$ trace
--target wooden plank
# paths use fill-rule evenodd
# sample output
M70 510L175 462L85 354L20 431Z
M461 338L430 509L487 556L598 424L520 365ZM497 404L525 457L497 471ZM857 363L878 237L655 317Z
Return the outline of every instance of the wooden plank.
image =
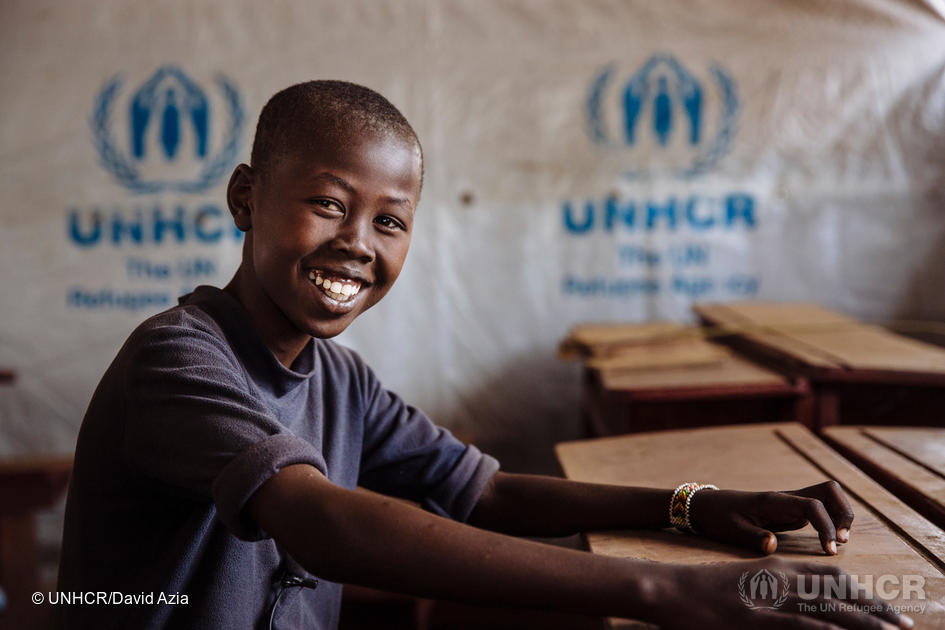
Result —
M775 327L784 325L791 326L814 327L824 325L846 325L858 323L856 319L812 303L788 302L743 301L722 303L696 304L697 308L721 307L735 314L747 322L761 323L766 326Z
M594 355L603 355L616 348L634 346L689 337L698 338L702 334L695 328L672 322L655 322L639 324L615 323L597 324L591 323L576 325L558 347L559 357L569 359L578 358Z
M586 366L593 369L613 371L624 370L642 371L649 370L662 370L671 368L697 366L718 366L733 354L730 349L720 345L709 343L700 339L692 338L633 346L625 346L610 351L605 354L590 357L585 361Z
M848 426L827 428L824 433L825 438L852 461L921 514L941 527L945 529L945 429L934 429L902 427L868 427Z
M909 456L940 476L945 478L945 429L918 427L868 427L863 429L872 437Z
M678 337L691 328L681 324L670 322L655 322L638 324L619 323L599 324L581 324L574 327L569 334L568 338L583 346L590 348L619 344L649 343L655 340Z
M615 370L601 371L601 381L605 390L635 392L658 389L669 390L721 388L741 388L764 387L787 392L793 389L792 385L782 376L736 356L732 355L721 362L704 365L677 366L672 369L630 372Z
M877 326L857 324L845 329L825 330L812 330L789 333L779 328L774 329L788 334L835 357L849 369L900 372L945 374L945 351L937 347L897 335Z
M746 338L816 369L864 372L872 372L871 378L883 378L883 373L901 373L921 375L935 375L945 381L945 349L897 335L881 327L858 322L852 318L812 304L739 302L722 304L697 304L693 309L706 321L719 326L744 330Z
M765 320L757 319L762 315L768 314L776 309L749 308L747 314L742 307L748 303L731 304L709 303L693 305L693 309L704 322L723 330L728 330L780 358L795 362L803 366L825 370L843 370L843 365L839 358L832 356L793 337L773 329ZM845 321L825 321L821 323L808 321L816 312L804 312L807 316L806 327L847 325ZM781 321L784 317L777 317L775 321Z
M856 514L850 542L840 546L838 556L823 556L813 528L779 534L779 552L793 558L835 564L854 575L921 575L925 580L924 611L913 614L918 627L945 627L945 534L909 508L799 425L788 423L659 432L558 444L557 455L567 477L581 481L669 488L690 480L708 481L726 487L758 491L802 487L835 477L850 495ZM752 552L668 530L596 532L586 534L593 553L680 563L720 561L758 557ZM893 605L912 605L916 601L893 601ZM630 626L629 622L613 620L616 627Z

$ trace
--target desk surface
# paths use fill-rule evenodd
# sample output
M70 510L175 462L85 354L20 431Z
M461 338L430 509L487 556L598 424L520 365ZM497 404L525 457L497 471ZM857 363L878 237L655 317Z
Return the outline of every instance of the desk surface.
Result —
M880 327L859 322L854 319L813 304L794 303L735 302L731 303L706 303L694 305L694 311L707 323L722 327L731 327L747 343L762 352L803 369L809 376L826 379L861 381L893 381L909 383L945 384L945 350L892 333Z
M565 358L583 358L587 368L598 374L596 381L604 391L617 392L635 397L645 396L667 397L675 400L686 396L687 389L695 397L731 396L741 394L796 393L796 386L783 376L735 355L726 346L704 340L702 329L673 323L658 322L646 324L585 324L574 327L559 348L559 355Z
M854 575L922 575L925 580L925 611L912 614L921 628L945 627L945 534L836 453L802 426L788 423L659 432L558 444L556 452L567 477L580 481L671 488L685 481L704 480L720 486L750 490L765 490L804 487L833 477L845 487L856 512L850 543L841 546L837 557L824 556L812 528L779 535L779 552L788 557L835 564ZM751 552L669 530L592 532L586 535L592 553L682 563L720 561L758 557ZM631 622L613 620L616 626L632 626ZM917 604L913 601L892 601L904 606Z
M737 356L728 356L717 363L668 367L664 369L634 370L601 370L601 383L604 390L625 392L642 396L651 393L672 391L681 392L686 390L703 391L714 391L719 395L736 390L748 393L757 390L762 391L790 393L796 390L796 386L782 376Z
M869 427L847 426L843 427L831 427L824 430L825 438L848 458L915 509L941 527L945 529L945 428L907 427Z

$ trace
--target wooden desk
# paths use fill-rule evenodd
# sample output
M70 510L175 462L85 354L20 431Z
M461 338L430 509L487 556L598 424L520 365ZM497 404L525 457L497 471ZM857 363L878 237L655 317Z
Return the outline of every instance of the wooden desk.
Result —
M637 371L612 371L585 369L582 396L582 412L589 435L597 437L635 432L766 421L796 421L810 425L812 414L812 401L808 384L803 380L793 382L773 372L740 357L730 356L720 363Z
M685 481L707 481L725 487L753 490L786 489L811 485L833 477L844 487L853 504L856 516L849 543L840 546L838 556L823 556L817 536L811 527L779 535L779 553L791 558L834 564L857 576L920 575L925 579L925 602L894 600L893 605L925 604L924 612L909 612L920 628L945 627L945 534L827 446L800 424L785 423L658 432L559 444L555 451L567 477L579 481L672 488ZM619 531L586 533L587 543L593 553L680 563L720 561L758 557L749 551L669 530L653 531ZM614 627L633 627L631 621L611 620Z
M945 426L945 349L903 337L813 304L792 303L734 302L696 304L693 309L705 324L733 330L734 335L725 338L727 343L744 354L766 362L785 374L809 378L815 394L814 425L816 429L837 424L894 424L906 416L912 424Z
M792 380L734 354L724 346L703 340L701 329L666 322L645 324L583 325L574 328L559 349L559 356L584 359L585 365L582 388L582 413L587 434L595 437L635 432L750 422L795 421L811 423L812 403L809 387L804 379Z
M835 448L921 514L939 526L945 529L945 428L849 426L851 427L830 427L824 431L824 438Z

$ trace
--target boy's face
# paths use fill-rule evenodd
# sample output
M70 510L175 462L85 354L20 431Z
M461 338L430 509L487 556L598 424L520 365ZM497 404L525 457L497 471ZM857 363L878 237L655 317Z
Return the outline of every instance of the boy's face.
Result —
M421 156L416 144L390 135L352 133L340 138L310 142L309 147L281 158L264 173L252 173L247 193L252 224L248 238L251 269L244 269L248 282L256 282L275 307L266 315L275 329L323 338L333 337L343 331L357 316L378 302L390 289L400 272L407 253L421 184Z

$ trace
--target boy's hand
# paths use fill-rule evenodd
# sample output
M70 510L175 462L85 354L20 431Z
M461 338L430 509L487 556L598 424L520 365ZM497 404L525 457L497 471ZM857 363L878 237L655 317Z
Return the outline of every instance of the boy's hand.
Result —
M649 621L655 622L664 630L699 628L704 630L736 628L745 629L837 630L841 628L850 629L890 630L914 627L910 618L898 614L885 602L869 594L838 568L822 564L791 561L775 558L765 558L756 561L672 566L658 578L661 592ZM751 578L766 570L775 582L774 592L766 591L756 603L751 586ZM813 585L823 584L825 580L844 585L843 599L832 599L835 595Z
M703 490L693 495L690 506L690 518L696 530L710 538L762 551L767 554L773 553L778 545L774 532L799 529L810 523L817 530L822 547L827 554L837 554L837 542L844 543L849 540L849 531L854 517L852 509L839 484L833 480L798 490L781 492L749 492L729 490Z

